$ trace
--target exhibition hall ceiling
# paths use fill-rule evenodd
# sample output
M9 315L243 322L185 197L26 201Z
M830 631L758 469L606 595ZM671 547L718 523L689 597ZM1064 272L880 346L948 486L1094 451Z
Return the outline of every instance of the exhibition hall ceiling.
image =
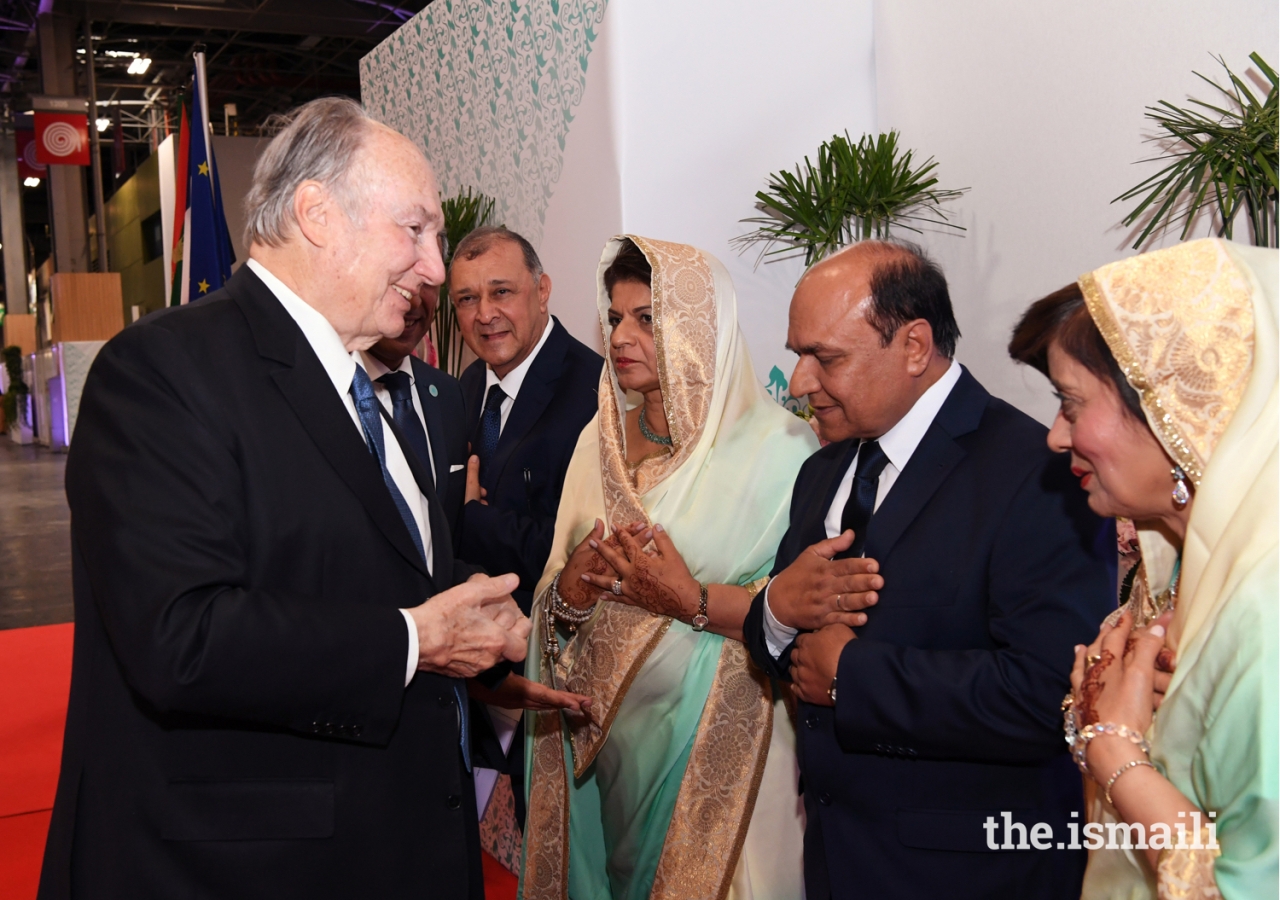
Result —
M195 51L203 49L207 56L211 116L216 131L254 135L268 117L317 96L337 94L359 97L359 59L428 4L429 0L184 0L165 2L121 2L113 0L8 0L0 11L0 102L11 116L30 110L30 96L42 93L39 56L43 45L35 29L38 12L48 10L67 21L75 48L78 93L87 96L84 31L87 10L93 36L100 116L115 118L117 107L126 142L150 144L154 132L164 135L166 111L172 122L180 94L189 89ZM235 104L236 117L224 116L224 104Z

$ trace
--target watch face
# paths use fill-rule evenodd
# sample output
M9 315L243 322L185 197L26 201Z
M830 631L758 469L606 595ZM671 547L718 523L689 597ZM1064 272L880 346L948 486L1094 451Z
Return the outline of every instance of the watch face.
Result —
M706 615L698 614L690 621L694 631L703 631L709 623L709 619Z

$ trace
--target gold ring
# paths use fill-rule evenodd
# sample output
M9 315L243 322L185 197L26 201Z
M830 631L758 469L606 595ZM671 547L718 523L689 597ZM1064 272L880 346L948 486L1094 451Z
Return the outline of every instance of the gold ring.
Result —
M1089 655L1086 659L1086 667L1091 668L1101 662L1102 658L1101 655Z
M841 593L837 595L837 608L841 611L847 611L843 606L843 594Z

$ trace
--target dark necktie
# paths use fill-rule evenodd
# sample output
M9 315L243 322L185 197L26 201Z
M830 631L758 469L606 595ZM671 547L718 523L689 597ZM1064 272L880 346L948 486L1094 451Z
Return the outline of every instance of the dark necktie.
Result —
M478 450L482 466L488 462L496 449L501 432L501 404L507 398L500 385L494 384L488 391L481 419L481 438Z
M839 556L846 558L861 557L865 549L868 529L874 511L879 478L889 460L876 441L864 441L860 447L851 491L842 514L841 531L852 529L856 533L852 546Z
M376 380L388 388L392 401L392 418L423 467L429 471L434 481L435 474L432 465L426 432L413 404L411 376L407 373L399 371L388 373Z
M364 369L357 364L350 389L370 452L377 456L385 484L415 546L426 563L426 556L421 534L404 497L396 485L387 466L380 407L372 383ZM461 679L451 679L459 712L460 748L467 771L471 771L469 740L469 718L468 699L464 683ZM413 452L403 447L404 452Z

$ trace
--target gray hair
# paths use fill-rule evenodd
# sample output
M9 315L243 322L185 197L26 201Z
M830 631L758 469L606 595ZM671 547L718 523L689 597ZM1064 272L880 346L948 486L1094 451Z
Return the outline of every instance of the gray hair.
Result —
M372 129L373 122L359 104L345 97L326 97L311 101L283 115L272 117L267 126L279 129L255 165L252 187L245 198L245 246L257 243L275 247L283 245L296 222L292 207L296 191L304 181L315 180L335 195L345 212L355 220L360 207L348 184L354 160Z
M521 251L524 264L536 283L541 278L544 270L536 251L527 239L504 226L482 226L468 233L458 244L454 251L450 265L450 270L457 259L473 260L487 252L499 241L505 241L516 244Z

